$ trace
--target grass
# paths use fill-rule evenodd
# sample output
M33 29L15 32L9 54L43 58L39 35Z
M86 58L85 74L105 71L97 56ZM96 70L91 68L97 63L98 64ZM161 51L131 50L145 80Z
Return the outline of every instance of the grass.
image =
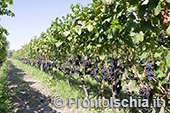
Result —
M10 62L11 61L6 61L3 65L0 71L0 112L3 113L8 113L12 112L11 107L11 101L9 99L9 91L7 85L7 75L8 65Z

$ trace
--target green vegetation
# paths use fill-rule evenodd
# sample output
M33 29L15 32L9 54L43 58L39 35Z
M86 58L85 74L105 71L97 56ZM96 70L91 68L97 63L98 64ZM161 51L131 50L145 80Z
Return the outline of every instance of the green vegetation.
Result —
M11 111L11 103L9 97L9 91L7 85L7 74L8 66L10 63L10 61L6 61L3 65L0 71L0 112L3 113L10 113Z
M7 56L7 51L9 43L7 40L6 36L9 35L9 34L5 28L1 26L1 23L0 26L0 66L1 68L2 64L5 60ZM0 16L6 15L9 16L13 17L14 15L14 13L7 9L8 5L9 3L9 5L13 5L13 0L0 0Z
M8 57L11 58L12 58L13 54L15 51L16 50L8 50Z

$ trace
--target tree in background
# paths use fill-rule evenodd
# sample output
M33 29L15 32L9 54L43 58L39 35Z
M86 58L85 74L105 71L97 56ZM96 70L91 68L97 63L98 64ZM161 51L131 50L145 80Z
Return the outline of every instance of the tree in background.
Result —
M7 40L6 36L9 35L9 34L6 29L2 26L1 25L0 23L0 65L2 65L3 61L6 59L7 55L7 51L9 43ZM7 15L7 16L14 17L15 16L13 12L11 10L7 9L8 5L13 5L13 0L0 0L0 16Z

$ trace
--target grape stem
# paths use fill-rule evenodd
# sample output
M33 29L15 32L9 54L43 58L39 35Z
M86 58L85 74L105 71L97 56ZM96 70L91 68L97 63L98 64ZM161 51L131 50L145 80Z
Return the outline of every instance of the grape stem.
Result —
M158 83L161 88L165 93L165 95L167 95L167 91L164 89L160 83ZM155 82L156 82L155 78L151 77Z
M136 69L136 66L135 65L133 66L135 75L136 76L138 81L143 87L147 88L142 82L138 76Z

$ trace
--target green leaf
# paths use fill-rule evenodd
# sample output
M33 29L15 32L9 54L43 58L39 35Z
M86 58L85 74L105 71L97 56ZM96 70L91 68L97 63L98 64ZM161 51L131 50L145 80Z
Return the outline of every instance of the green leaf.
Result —
M86 26L88 27L87 28L90 33L93 29L93 26L90 24Z
M168 52L168 55L166 57L166 62L169 69L170 67L170 52Z
M79 27L75 28L74 28L76 32L80 35L82 31L83 30Z
M154 10L154 15L156 16L160 13L162 8L161 7L161 2L159 2L157 6Z
M169 25L166 31L166 34L170 36L170 25Z
M141 59L147 58L147 52L143 52L141 56L138 57Z
M124 110L122 109L118 112L120 113L124 113Z
M134 37L132 37L132 41L136 44L138 44L144 40L144 37L142 32L138 33L135 33Z
M107 5L111 4L112 0L103 0L104 4L109 4Z
M137 66L136 68L138 71L139 72L143 72L144 70L141 66Z
M161 63L160 61L157 61L155 64L159 66Z
M101 60L104 60L105 59L105 55L101 55L99 56Z
M163 79L161 82L161 86L162 85L167 83L167 79ZM164 77L167 75L163 74L166 75Z
M166 76L162 71L161 69L160 69L156 71L157 74L158 75L156 76L161 78Z
M124 10L119 11L121 12L117 11L117 15L116 18L119 18L122 14Z
M72 38L71 36L67 38L69 41L73 39Z
M104 5L100 10L104 13L106 9L106 7Z
M109 18L105 19L102 23L103 24L107 22L110 22L111 18Z
M97 47L101 47L101 44L97 44Z
M70 31L66 31L62 33L65 35L66 38L70 33Z
M139 92L139 88L136 84L136 81L134 80L130 80L129 83L124 85L123 88L124 89L128 89L130 93L131 92L134 91L135 92Z
M112 33L115 34L116 30L116 28L114 26L112 29Z
M53 72L57 71L57 68L53 68Z
M74 73L73 76L74 79L78 79L78 77L76 73Z
M164 1L170 4L170 0L166 0Z
M91 49L92 47L90 43L87 47L87 49Z
M131 37L135 36L136 33L134 32L130 32L130 36L133 36Z
M155 52L154 57L158 58L159 56L160 58L162 53L156 53Z
M77 33L80 35L82 31L81 28L77 30Z
M85 79L81 78L82 81Z
M107 38L108 39L112 39L114 37L112 35L108 35Z
M111 25L115 25L119 24L119 20L117 19L113 21L112 20Z
M57 47L61 46L63 42L59 42L55 43L56 46Z

